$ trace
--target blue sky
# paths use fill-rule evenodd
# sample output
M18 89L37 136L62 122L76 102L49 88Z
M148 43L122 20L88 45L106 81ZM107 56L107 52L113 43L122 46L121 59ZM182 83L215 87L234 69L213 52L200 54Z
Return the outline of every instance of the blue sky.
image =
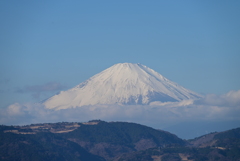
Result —
M4 107L17 102L38 102L52 95L61 90L71 88L114 64L126 62L143 64L153 69L169 79L195 92L206 94L210 93L221 94L240 89L240 8L240 1L236 0L224 1L220 0L184 1L145 1L141 0L123 1L113 1L109 0L99 1L94 0L86 1L43 1L17 0L13 1L1 0L0 5L0 17L1 21L0 30L0 108Z

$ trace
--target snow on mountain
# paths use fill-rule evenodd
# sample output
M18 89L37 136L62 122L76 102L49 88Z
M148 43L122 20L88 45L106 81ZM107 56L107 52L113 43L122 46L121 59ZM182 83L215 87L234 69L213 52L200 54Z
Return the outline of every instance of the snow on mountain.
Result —
M149 104L156 101L165 102L172 102L185 100L192 99L196 99L202 96L185 88L171 81L164 77L160 74L153 70L141 64L123 63L119 63L95 75L89 79L73 88L66 91L62 91L58 94L51 97L44 102L45 107L51 109L64 109L72 107L78 107L86 105L107 104L125 104L129 105L142 104Z

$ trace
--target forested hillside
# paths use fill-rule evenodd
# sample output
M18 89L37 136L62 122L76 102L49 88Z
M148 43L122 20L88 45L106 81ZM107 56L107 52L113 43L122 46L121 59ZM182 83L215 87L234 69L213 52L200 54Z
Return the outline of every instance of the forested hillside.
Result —
M35 124L23 126L10 126L0 125L0 160L59 160L66 160L87 161L91 160L98 161L110 160L119 161L162 161L166 160L177 161L181 161L185 160L192 161L201 161L206 160L213 161L217 160L228 161L240 160L240 128L234 129L228 131L211 133L191 140L182 140L175 135L165 131L158 130L145 126L139 124L123 122L106 122L98 120L95 120L84 123L70 123L66 122L58 123Z

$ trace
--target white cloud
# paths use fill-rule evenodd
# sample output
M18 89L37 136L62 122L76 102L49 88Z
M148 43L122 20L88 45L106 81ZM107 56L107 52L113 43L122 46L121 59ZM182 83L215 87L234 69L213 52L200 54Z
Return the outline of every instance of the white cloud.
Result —
M190 105L194 103L194 100L184 100L180 102L162 102L158 101L152 102L149 104L152 106L161 106L172 107L181 106L185 106Z
M16 103L9 106L5 109L0 109L0 123L9 125L38 123L51 122L59 122L63 121L78 122L83 122L94 119L100 119L108 121L126 121L139 123L143 124L157 128L161 128L165 127L182 122L197 121L220 121L233 120L240 121L240 91L232 91L221 96L213 95L208 95L202 99L195 102L191 100L179 102L167 103L156 103L149 105L128 105L130 106L112 105L84 106L82 107L58 110L57 111L44 108L41 104L23 104Z
M239 107L240 105L240 90L236 91L231 91L226 94L220 95L220 96L213 94L209 94L207 95L202 99L196 102L196 103L210 105L220 106L224 106Z

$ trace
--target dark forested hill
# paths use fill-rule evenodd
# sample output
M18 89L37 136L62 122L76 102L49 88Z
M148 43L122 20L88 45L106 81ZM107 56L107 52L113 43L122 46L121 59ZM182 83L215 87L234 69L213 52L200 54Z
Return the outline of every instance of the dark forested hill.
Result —
M92 153L103 157L108 159L112 159L124 153L135 151L144 150L149 148L158 147L171 147L182 146L186 144L186 142L174 135L170 133L164 131L160 131L149 127L133 123L119 122L113 122L107 123L109 122L100 121L94 125L86 124L81 124L81 127L71 132L67 133L62 133L58 135L62 136L62 137L77 143Z
M165 161L240 161L240 128L229 130L228 131L211 133L194 139L188 141L188 145L184 147L178 147L156 148L152 148L142 151L134 152L122 155L117 161L143 161L147 160L152 161L160 161L158 160Z
M23 126L0 126L0 160L19 160L23 161L38 160L57 160L96 161L110 160L119 161L138 161L142 160L147 161L162 161L166 160L177 161L185 160L186 161L219 160L234 161L240 160L240 128L218 133L213 133L187 141L182 140L175 135L165 131L158 130L145 126L133 123L121 122L106 122L98 120L82 123L70 123L66 122L58 123L35 124Z
M212 146L218 147L231 148L236 147L240 148L240 128L235 128L237 129L234 129L222 132L217 132L208 134L194 139L188 141L195 147L207 147L209 146L214 147Z
M98 156L93 155L88 152L83 148L77 144L66 139L60 137L50 132L41 132L34 134L19 134L7 131L12 128L5 126L0 126L0 160L13 161L52 161L65 161L67 160L72 161L76 160L77 161L88 161L90 160L103 161L104 159ZM14 128L15 130L19 128Z

